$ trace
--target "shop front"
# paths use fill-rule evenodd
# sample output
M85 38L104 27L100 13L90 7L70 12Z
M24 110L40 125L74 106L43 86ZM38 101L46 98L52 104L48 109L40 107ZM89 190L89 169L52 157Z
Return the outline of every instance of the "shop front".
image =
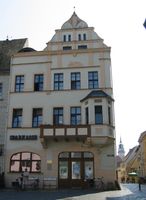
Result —
M88 183L88 182L92 180L93 182L94 174L94 158L93 153L89 152L63 152L59 154L58 161L58 187L61 188L68 188L85 187Z

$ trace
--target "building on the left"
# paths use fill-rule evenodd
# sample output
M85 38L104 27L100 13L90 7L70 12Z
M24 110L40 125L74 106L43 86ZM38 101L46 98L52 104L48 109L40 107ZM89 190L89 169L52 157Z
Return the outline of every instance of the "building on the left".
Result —
M28 42L27 38L22 38L24 39L15 39L11 40L7 39L2 41L0 41L0 173L1 175L4 171L4 157L5 147L4 147L6 131L7 121L7 114L8 98L9 80L10 74L10 70L11 56L15 54L21 49L28 46Z

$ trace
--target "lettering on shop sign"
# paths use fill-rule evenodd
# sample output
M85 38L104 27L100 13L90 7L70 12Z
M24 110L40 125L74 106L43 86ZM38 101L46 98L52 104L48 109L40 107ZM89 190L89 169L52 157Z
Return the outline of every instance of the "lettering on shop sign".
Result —
M37 140L37 135L11 135L10 138L10 140Z

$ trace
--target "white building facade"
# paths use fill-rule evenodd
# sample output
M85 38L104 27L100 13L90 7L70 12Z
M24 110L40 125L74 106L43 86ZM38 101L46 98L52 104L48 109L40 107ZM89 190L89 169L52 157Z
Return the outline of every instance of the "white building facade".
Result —
M5 148L4 143L5 145L5 140L7 124L7 120L8 116L7 117L8 111L8 96L9 86L10 68L10 64L11 56L26 46L27 46L27 40L26 38L24 39L19 39L9 40L7 39L3 41L0 41L0 176L1 178L1 174L4 173Z
M70 187L84 187L86 180L88 180L103 176L105 182L114 182L116 178L115 169L115 136L114 113L114 106L111 69L110 48L105 45L102 40L94 31L94 27L88 27L87 23L80 19L74 12L70 19L62 25L61 29L56 30L55 34L51 40L47 43L47 47L42 51L35 51L32 49L22 49L22 51L12 57L10 82L9 105L9 111L7 137L6 168L6 185L10 186L13 181L27 168L31 177L39 177L40 181L51 176L57 180L57 187L61 188Z

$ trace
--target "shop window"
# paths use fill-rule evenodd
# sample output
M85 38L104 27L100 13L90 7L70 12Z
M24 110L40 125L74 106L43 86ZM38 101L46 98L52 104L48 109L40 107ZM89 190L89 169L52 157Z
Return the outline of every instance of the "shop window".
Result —
M85 178L86 179L91 179L89 180L93 179L93 162L91 161L85 161L84 164L84 168L85 172L84 170Z
M66 161L60 161L59 164L59 178L62 179L67 179L68 177L68 162Z
M20 152L15 154L14 153L11 157L10 162L10 172L24 172L26 168L27 170L27 171L31 173L33 172L37 173L35 172L40 172L41 170L41 160L39 155L31 152Z
M70 164L72 164L71 168L72 170L72 174L71 178L74 179L80 179L81 177L81 165L80 161L72 161L72 163Z

